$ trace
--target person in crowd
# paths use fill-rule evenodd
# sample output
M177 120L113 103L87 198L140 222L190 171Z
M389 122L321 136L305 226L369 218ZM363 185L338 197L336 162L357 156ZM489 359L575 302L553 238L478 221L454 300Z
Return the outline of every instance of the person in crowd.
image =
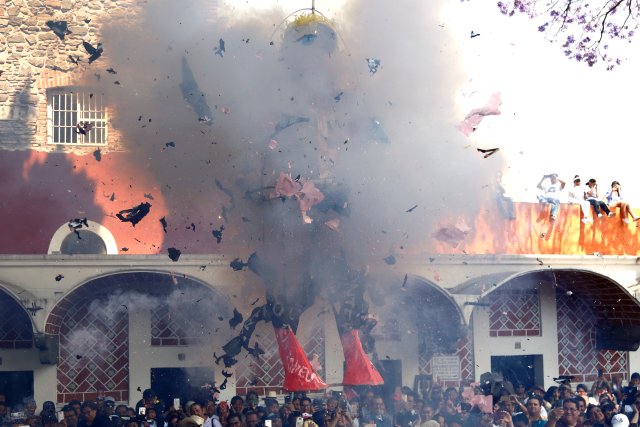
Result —
M391 415L386 412L386 406L382 397L375 397L374 402L374 413L370 414L368 419L363 419L363 424L374 424L378 427L393 427L393 421Z
M217 414L215 400L212 398L207 399L204 412L205 417L205 421L202 427L222 427L219 418Z
M188 417L183 418L178 425L180 427L198 427L203 426L204 422L204 417L203 419L204 414L201 406L197 403L193 403L188 406Z
M225 401L221 401L217 406L216 413L217 411L218 419L222 427L227 427L228 425L228 418L230 414L230 409L229 404Z
M549 404L548 409L550 409L554 406L555 402L559 400L560 398L560 393L557 386L552 386L547 389L544 396L544 400Z
M95 402L91 401L85 401L81 407L81 416L77 425L79 427L109 427L110 425L109 419L102 415L98 416L98 406Z
M635 217L629 204L623 198L621 192L621 184L617 181L613 181L611 185L611 189L606 193L605 198L607 204L610 209L620 208L620 214L624 223L629 224L630 222L628 217L630 217L634 222L640 219Z
M236 413L232 413L230 412L228 419L227 417L227 422L229 427L242 427L243 425L242 421L240 417L241 416Z
M164 418L164 427L177 427L181 419L181 417L180 413L174 410L168 412L166 416Z
M614 217L615 213L610 211L610 210L606 203L602 200L600 195L598 191L597 182L594 178L590 178L588 182L585 190L585 194L586 200L590 203L599 219L604 216L601 211L604 211L608 217Z
M252 412L256 412L258 407L259 399L257 392L251 390L247 392L245 399L246 407L242 410L246 417L246 413L250 411Z
M230 411L229 409L230 415L235 414L240 416L242 421L243 420L244 412L244 399L240 396L236 395L231 399L230 406Z
M73 407L69 405L65 405L62 409L63 414L63 418L65 425L65 427L77 427L79 419L78 415Z
M245 426L248 427L257 427L260 422L260 419L257 413L258 412L251 411L247 411L245 414Z
M543 204L551 204L550 217L550 221L556 221L557 216L560 205L560 193L564 188L566 183L563 180L559 179L557 173L550 173L552 174L543 175L537 186L543 193L537 196L540 203Z
M579 417L578 406L578 401L575 399L566 399L562 401L562 406L551 410L546 427L582 427L582 424L579 424L578 415Z
M591 210L591 204L586 200L585 195L585 190L581 183L581 179L579 175L575 175L572 187L568 191L568 202L571 204L578 204L580 207L582 218L582 223L589 223L593 221L590 214Z
M139 413L139 410L142 406L148 409L152 407L156 410L157 418L157 423L163 426L164 422L162 416L165 411L164 403L159 399L155 390L151 389L145 389L143 392L142 399L137 402L135 408L135 414Z
M542 398L536 395L533 395L528 398L526 406L526 412L524 412L527 417L528 421L528 425L531 427L541 427L545 426L546 422L543 418L541 414L541 410L544 406L544 402Z

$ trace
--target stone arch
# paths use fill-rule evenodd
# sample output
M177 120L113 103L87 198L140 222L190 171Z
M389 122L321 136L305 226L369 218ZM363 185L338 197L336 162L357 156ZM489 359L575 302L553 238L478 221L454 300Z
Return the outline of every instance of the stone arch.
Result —
M421 276L411 276L407 278L405 304L414 304L416 308L416 328L418 339L418 366L421 374L437 374L441 362L445 360L451 361L458 357L459 365L459 371L457 375L452 372L450 377L442 376L439 380L444 386L458 386L462 380L472 380L474 375L473 350L472 335L460 307L449 292L435 283Z
M159 309L174 303L180 305L184 321L201 318L210 313L211 307L206 301L201 304L203 311L199 311L195 302L208 297L215 298L217 294L212 287L194 278L162 271L123 271L94 277L78 285L57 302L47 317L44 331L58 336L60 341L59 363L57 369L58 391L57 402L62 403L74 399L85 400L95 398L100 390L106 392L118 401L127 401L129 397L129 313L147 309L150 313L160 311L159 318L149 324L151 339L159 338L155 345L190 345L186 340L180 341L180 332ZM212 332L201 327L197 331L202 335ZM178 334L175 341L171 335ZM175 315L178 311L174 309L171 313ZM165 338L172 341L161 342Z
M612 375L620 374L626 377L629 371L628 354L624 348L614 345L609 348L605 340L598 341L598 330L612 330L612 335L623 328L637 331L627 336L631 340L640 341L640 304L624 287L609 277L593 271L569 268L556 269L544 269L514 273L503 273L475 278L457 287L455 293L478 296L474 304L483 306L489 310L489 337L541 337L542 303L539 295L544 292L554 300L557 326L558 375L572 375L575 382L587 382L595 380L597 370L601 368L609 380Z
M3 313L0 317L0 349L26 349L33 348L35 324L33 317L28 313L23 304L12 291L2 284L0 284L0 313Z
M48 250L48 254L66 254L81 253L104 254L113 255L118 254L118 249L115 238L111 232L101 224L87 219L88 226L79 230L84 239L78 239L74 232L70 229L67 223L60 226L52 236ZM70 248L69 244L75 243L73 238L77 238L74 240L81 243L85 246L78 252L63 251L65 247ZM91 249L101 249L99 243L103 244L103 250L95 250L91 253Z

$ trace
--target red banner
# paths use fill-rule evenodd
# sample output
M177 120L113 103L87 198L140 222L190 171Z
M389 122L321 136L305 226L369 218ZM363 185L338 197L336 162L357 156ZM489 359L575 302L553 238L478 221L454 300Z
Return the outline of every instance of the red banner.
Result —
M366 354L363 349L358 330L352 329L342 334L340 338L342 344L345 361L345 368L343 378L343 385L379 385L384 383L383 379L375 367Z
M316 391L326 389L327 385L314 371L303 350L291 329L287 328L274 328L278 344L280 357L285 371L285 378L283 388L288 391Z

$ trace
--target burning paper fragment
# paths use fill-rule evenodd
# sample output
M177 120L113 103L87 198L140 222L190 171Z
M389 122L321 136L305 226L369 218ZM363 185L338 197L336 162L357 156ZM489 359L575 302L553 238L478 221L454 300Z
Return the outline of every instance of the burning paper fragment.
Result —
M268 144L268 148L272 150L276 149L278 144L276 140L272 139L271 139Z
M454 224L447 224L441 227L431 235L436 239L449 244L455 248L465 239L468 234L472 229L469 227L464 219L460 219Z
M468 136L475 131L482 120L485 116L494 115L500 115L501 113L498 107L502 104L501 95L499 92L492 95L486 105L480 108L474 109L467 115L459 126L459 130L466 136Z
M302 188L301 184L297 182L289 175L281 172L276 183L275 190L271 193L270 198L284 197L291 197L299 193Z
M334 218L336 219L329 220L324 223L328 228L335 231L339 231L340 221L338 218Z

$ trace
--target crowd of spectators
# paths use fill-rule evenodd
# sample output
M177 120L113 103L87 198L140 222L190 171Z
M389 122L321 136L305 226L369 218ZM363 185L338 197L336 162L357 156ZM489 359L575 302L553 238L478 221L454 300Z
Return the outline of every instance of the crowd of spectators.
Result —
M464 387L444 387L425 376L412 387L399 387L390 395L382 395L379 388L362 388L356 392L329 391L323 394L308 395L301 393L293 393L282 396L269 395L261 398L256 392L251 391L245 396L235 396L229 401L221 401L211 389L203 389L182 403L180 399L175 399L170 406L161 401L151 389L145 390L142 399L133 407L117 403L110 397L99 398L94 401L72 401L59 408L51 401L44 402L40 411L32 398L25 399L23 404L10 409L4 402L5 395L0 394L0 420L2 427L291 427L570 427L578 426L609 427L637 426L640 407L640 374L634 373L626 386L616 376L609 382L600 377L589 387L584 384L571 385L570 378L560 378L557 385L547 389L534 385L527 388L522 384L502 380L501 376L481 376L481 382Z

